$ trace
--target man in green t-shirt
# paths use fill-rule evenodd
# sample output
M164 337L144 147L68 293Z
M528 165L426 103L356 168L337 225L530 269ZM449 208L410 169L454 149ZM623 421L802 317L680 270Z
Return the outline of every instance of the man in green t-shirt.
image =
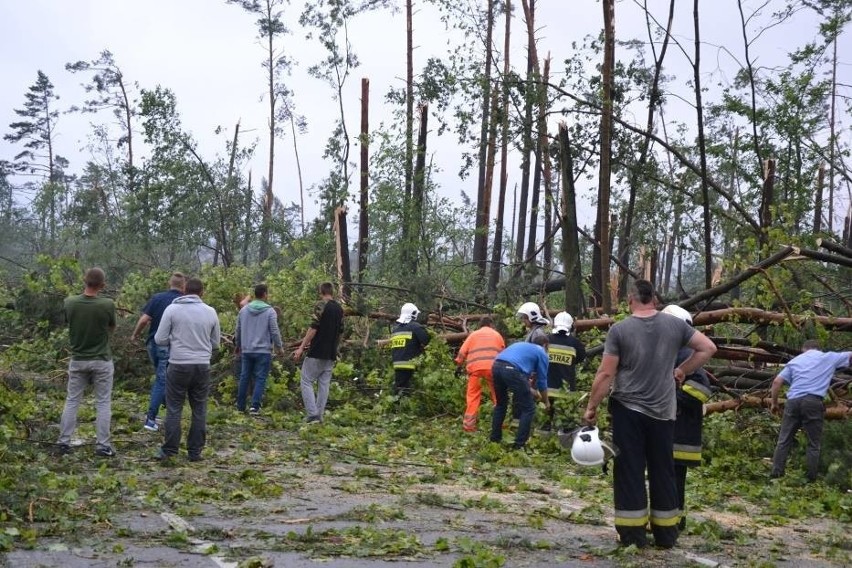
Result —
M105 275L103 269L95 267L87 270L84 276L85 288L83 294L67 297L64 303L66 319L69 325L71 356L68 372L67 396L60 423L60 433L58 443L60 455L70 452L70 442L77 425L77 415L87 384L93 384L96 412L96 456L112 457L116 454L111 445L110 429L111 415L111 397L114 369L109 342L110 334L116 325L115 306L111 299L98 297L99 292L105 287Z

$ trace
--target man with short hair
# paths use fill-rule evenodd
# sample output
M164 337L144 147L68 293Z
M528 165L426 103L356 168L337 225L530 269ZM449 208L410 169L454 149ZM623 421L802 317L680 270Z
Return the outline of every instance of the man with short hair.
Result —
M238 315L234 341L241 359L241 368L237 400L237 410L245 411L249 383L253 380L254 390L249 411L252 414L259 414L267 380L270 371L272 358L271 352L273 348L283 354L283 345L275 311L266 301L268 296L268 287L264 284L258 284L254 289L254 299L242 308Z
M801 354L791 359L773 381L771 388L771 411L776 415L780 410L778 399L781 388L785 383L790 385L784 410L781 427L773 459L771 478L778 478L784 475L787 459L799 428L805 432L808 441L806 453L807 477L810 482L817 481L820 451L825 409L824 399L836 370L843 367L852 366L852 352L824 352L820 350L819 342L815 340L807 340L803 345Z
M301 392L306 413L305 422L310 423L322 422L328 397L332 373L337 356L340 338L344 330L343 323L343 309L333 296L334 288L330 282L324 282L319 287L320 300L315 305L312 321L300 345L294 353L293 358L298 362L307 348L307 355L301 367Z
M717 349L712 341L682 320L657 311L653 285L648 280L635 280L627 295L631 316L613 325L607 335L603 355L592 386L584 420L589 424L596 424L598 404L608 395L614 445L621 451L614 464L614 484L615 525L622 545L648 546L645 526L650 523L657 547L673 548L678 536L679 511L673 454L674 427L676 416L676 386L710 359ZM675 367L678 352L685 345L694 350L689 357ZM649 486L646 490L645 477L646 468Z
M160 408L165 402L166 369L168 364L169 351L167 346L158 346L154 340L155 335L166 307L183 294L186 278L181 272L174 272L169 279L169 290L163 291L153 295L146 304L131 336L131 340L135 341L146 325L150 324L146 346L149 358L155 370L155 379L151 387L150 402L144 425L145 430L156 431L160 428L156 420Z
M94 391L96 414L96 442L95 455L103 457L112 457L116 455L111 445L110 425L111 419L111 397L114 369L109 341L110 333L114 330L116 323L114 302L108 298L97 297L105 285L105 274L101 268L95 267L87 270L84 276L85 289L82 294L66 298L64 302L65 315L69 326L69 338L71 350L71 358L68 369L67 395L60 423L60 432L57 444L61 455L70 452L71 437L77 427L77 413L87 385L91 382Z
M170 347L166 381L166 403L165 436L163 445L155 457L164 460L178 453L181 437L181 419L184 402L188 398L192 413L192 417L187 439L187 453L190 461L199 461L206 441L206 420L207 402L210 386L210 362L214 349L218 348L220 341L220 324L215 310L201 300L204 290L202 280L191 278L186 281L185 295L176 299L165 309L154 341L159 345Z
M491 317L486 315L480 319L480 328L470 333L463 343L455 360L456 365L460 366L465 362L468 375L468 381L466 393L466 407L463 419L463 429L467 432L474 432L477 427L478 414L481 400L482 381L486 381L492 403L496 405L496 399L492 375L492 367L494 359L505 347L505 342L502 336L493 326L493 321Z

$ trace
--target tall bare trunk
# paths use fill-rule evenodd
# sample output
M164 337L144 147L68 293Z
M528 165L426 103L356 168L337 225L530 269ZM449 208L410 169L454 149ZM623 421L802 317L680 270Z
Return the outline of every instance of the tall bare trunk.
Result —
M831 78L830 128L828 191L828 232L833 235L834 205L834 182L835 160L836 136L836 114L837 68L838 64L837 53L837 36L835 35L833 43L832 71Z
M566 277L565 294L565 310L576 316L581 313L583 305L582 290L582 281L576 208L576 194L573 175L573 157L571 152L568 126L562 122L559 127L560 159L563 196L561 200L562 256L563 265Z
M414 78L413 69L413 15L412 0L406 0L406 115L405 138L405 162L404 166L405 178L405 186L403 190L401 239L403 244L402 257L404 265L411 261L408 248L409 244L412 188L413 184L413 122L414 118L413 101Z
M486 14L487 20L486 24L485 55L484 75L482 79L482 115L480 129L476 222L473 249L473 260L477 265L480 278L484 278L486 269L487 251L487 244L490 220L490 188L486 189L486 175L492 98L491 89L492 44L495 0L486 0L487 4Z
M267 180L262 203L262 222L259 249L259 261L263 262L269 256L274 195L273 189L274 177L275 148L277 113L277 97L275 89L275 65L273 35L271 31L267 33L267 71L269 115L269 146ZM272 1L266 0L266 13L267 21L273 21Z
M768 245L768 232L772 225L772 206L774 201L776 165L776 159L769 159L765 161L763 176L764 180L762 188L760 210L761 236L761 244L765 246Z
M504 54L504 64L502 78L501 154L500 181L498 200L498 209L495 224L495 231L494 244L492 250L492 261L488 286L489 297L493 298L499 282L503 257L503 235L505 204L507 185L507 163L509 132L509 92L507 79L510 71L510 56L511 6L511 0L506 0L505 9Z
M421 103L419 108L420 114L420 122L418 135L417 148L412 191L412 232L409 245L412 256L412 269L411 274L416 274L419 260L419 247L421 242L423 218L423 206L425 198L426 174L425 170L428 114L428 107L427 103Z
M599 260L600 268L600 304L604 313L609 313L611 309L610 278L610 257L612 249L610 242L610 200L613 103L612 99L615 43L614 17L615 7L615 0L604 0L602 4L604 21L604 59L602 72L603 88L603 101L600 128L600 154L598 200L597 229L596 239L600 244Z
M358 282L361 283L367 266L369 235L368 213L369 191L369 182L368 178L369 166L369 78L363 78L361 84L361 131L360 142L361 146L360 159L360 205L358 251Z
M544 217L544 235L551 235L553 228L553 209L554 197L552 183L552 167L550 154L549 141L547 134L546 117L548 99L547 88L549 81L551 57L549 52L544 64L542 77L543 89L540 101L539 114L540 127L539 134L539 146L543 164L543 176L545 207ZM552 266L552 239L548 238L545 242L543 250L544 277L545 281L549 279Z
M526 242L526 219L528 212L528 206L530 179L531 155L533 148L532 130L533 126L533 108L535 87L534 66L536 49L534 36L532 32L534 18L535 0L521 0L527 22L528 41L527 48L527 76L524 92L525 98L522 140L522 172L520 193L517 214L517 234L515 246L515 263L522 264L524 257L524 246Z
M698 140L700 158L702 203L703 209L704 233L705 289L712 288L712 244L711 221L707 172L706 142L704 132L704 126L700 68L700 55L701 51L700 40L699 0L694 0L693 17L695 40L695 51L693 67L694 71L694 88L696 101Z
M813 231L814 233L818 233L822 230L821 221L823 205L823 196L826 168L824 163L820 163L818 171L817 184L815 195Z

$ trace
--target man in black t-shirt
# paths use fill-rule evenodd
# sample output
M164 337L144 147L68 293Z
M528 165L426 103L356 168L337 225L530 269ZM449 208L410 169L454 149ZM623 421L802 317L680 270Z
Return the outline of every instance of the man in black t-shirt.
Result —
M332 373L337 355L340 337L343 331L343 308L333 298L334 289L332 283L326 282L319 286L320 301L316 304L312 322L301 343L294 354L294 360L299 361L307 348L307 356L302 364L301 375L301 391L306 413L306 422L310 423L321 422L327 401ZM316 394L314 388L318 382L319 386Z

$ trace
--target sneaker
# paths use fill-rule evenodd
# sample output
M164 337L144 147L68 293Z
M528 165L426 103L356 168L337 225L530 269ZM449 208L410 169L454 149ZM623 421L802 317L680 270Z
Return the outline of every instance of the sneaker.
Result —
M154 460L160 461L162 462L167 460L171 457L168 453L167 455L162 448L159 448L156 452L153 457Z
M320 417L318 416L308 416L304 421L308 424L320 423L321 421Z
M102 457L116 457L116 452L109 446L98 446L95 450L95 455Z
M260 411L261 410L257 407L251 407L249 410L249 414L252 415L259 415Z
M62 456L70 454L71 450L71 446L68 444L63 444L65 443L61 444L58 444L56 448L56 453L60 456Z
M155 419L147 418L146 418L144 426L144 430L145 429L149 431L156 432L159 430L159 426L156 421Z

